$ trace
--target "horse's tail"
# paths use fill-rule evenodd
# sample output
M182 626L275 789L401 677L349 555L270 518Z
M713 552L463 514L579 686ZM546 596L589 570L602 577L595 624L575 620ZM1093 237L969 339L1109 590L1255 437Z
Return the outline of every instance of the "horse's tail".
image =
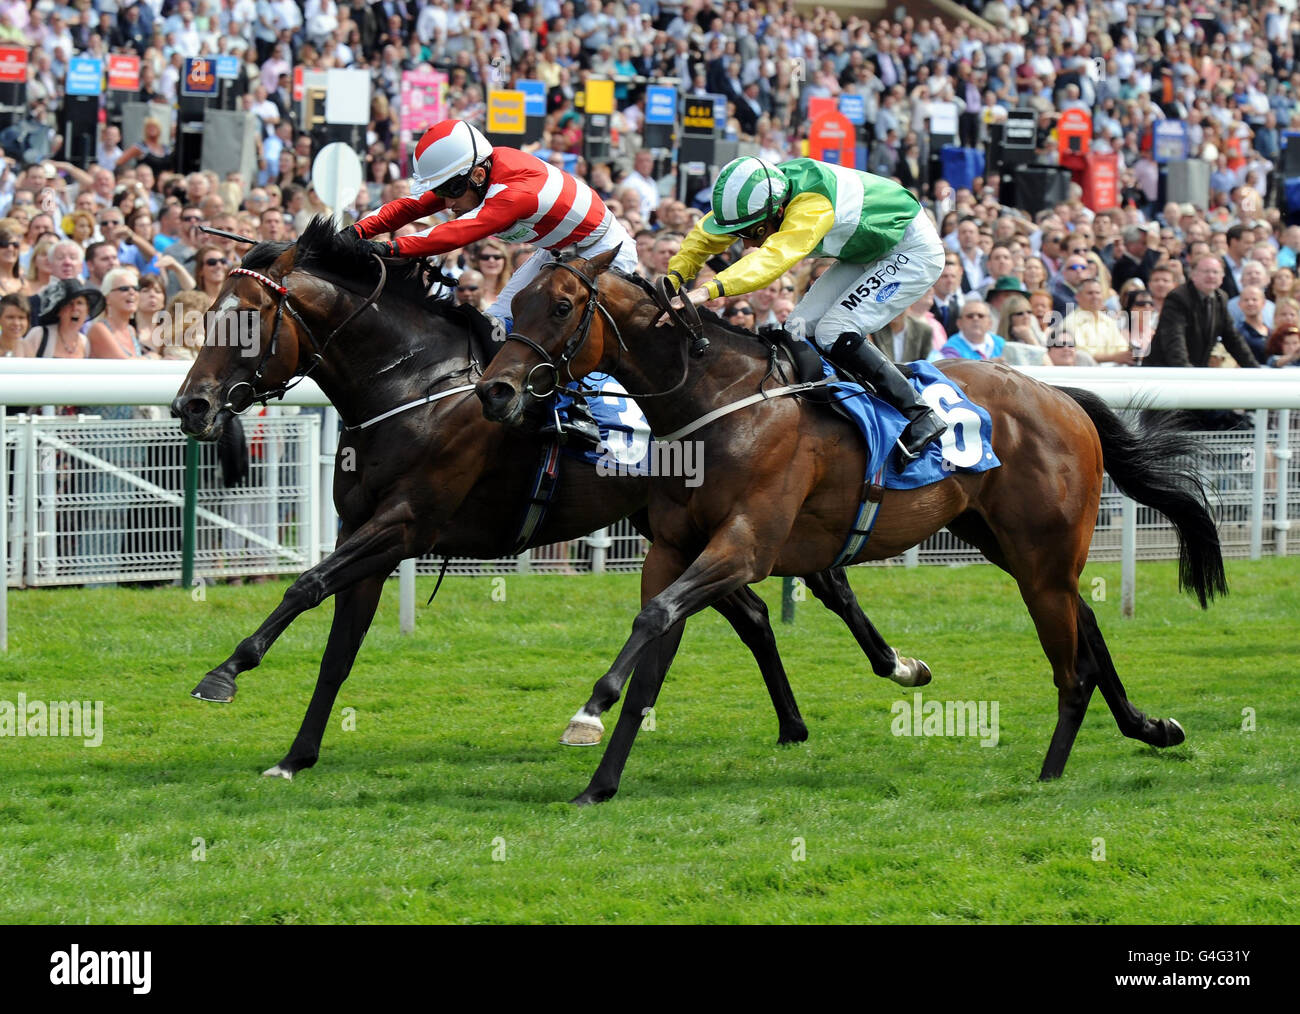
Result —
M1163 514L1176 527L1179 543L1179 587L1194 593L1203 609L1214 596L1228 593L1217 528L1210 512L1205 478L1192 460L1198 443L1186 433L1175 429L1166 412L1163 419L1139 432L1127 424L1096 395L1088 391L1062 387L1061 391L1079 404L1095 426L1102 444L1104 467L1120 491L1128 497Z

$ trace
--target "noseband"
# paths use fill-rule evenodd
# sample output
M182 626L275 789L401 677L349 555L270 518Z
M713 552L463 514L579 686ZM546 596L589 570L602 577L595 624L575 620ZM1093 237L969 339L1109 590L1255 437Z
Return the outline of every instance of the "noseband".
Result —
M349 314L329 335L323 343L319 342L309 326L289 300L289 292L286 286L261 273L241 267L232 268L229 274L251 277L276 293L277 301L270 341L261 356L251 380L237 382L228 389L223 409L241 415L259 401L264 407L269 399L284 397L287 392L307 378L323 360L325 352L333 339L360 314L376 302L385 286L387 274L385 261L377 255L373 255L380 268L379 282L369 297ZM312 348L312 361L302 373L290 377L289 381L271 390L259 391L257 385L262 378L269 364L277 356L279 331L286 311L308 337ZM242 388L247 388L250 392L246 402L239 408L233 395Z
M577 329L565 342L558 364L538 342L521 333L511 331L504 341L517 341L529 348L541 361L527 372L522 392L537 400L545 400L560 388L561 367L567 375L570 382L578 384L580 393L591 394L597 390L582 385L580 379L573 377L570 366L588 340L595 312L599 312L611 328L619 346L620 355L628 350L617 325L609 311L598 300L599 291L597 283L569 264L557 260L541 265L540 270L563 268L579 279L588 292L588 299ZM663 304L656 320L666 311L674 321L688 330L692 334L691 358L699 358L709 347L708 339L703 336L703 325L696 307L686 301L694 315L694 322L681 319L669 304ZM685 384L689 371L689 364L684 362L682 379L671 388L661 392L636 394L628 393L629 398L646 398L661 397L674 393ZM540 370L550 370L552 374L551 388L544 393L539 393L534 386L534 375Z
M577 382L570 369L572 362L582 350L588 340L595 312L599 311L612 329L621 349L626 349L618 328L609 312L599 303L597 283L570 265L559 261L552 261L542 265L539 270L564 269L579 279L588 292L588 299L577 329L566 342L557 363L539 343L525 335L513 331L506 336L505 341L518 341L532 350L542 361L530 369L525 379L524 392L537 400L545 400L560 387L561 367L567 375L570 382ZM549 390L540 394L534 387L533 378L538 370L551 370L552 382Z

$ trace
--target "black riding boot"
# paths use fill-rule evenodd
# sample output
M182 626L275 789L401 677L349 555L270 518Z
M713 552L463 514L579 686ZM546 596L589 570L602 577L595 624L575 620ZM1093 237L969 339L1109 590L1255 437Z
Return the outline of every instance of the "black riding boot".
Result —
M551 418L539 428L542 435L557 434L561 444L576 450L593 450L599 446L603 438L598 425L592 416L584 396L573 392L568 392L572 397L572 402L567 411L568 419L561 419L557 411L551 409Z
M947 426L931 408L919 399L914 389L893 363L873 344L858 333L849 332L841 334L827 356L833 364L843 368L872 386L878 394L900 411L909 422L898 441L902 456L909 461L919 457L928 443L944 434Z

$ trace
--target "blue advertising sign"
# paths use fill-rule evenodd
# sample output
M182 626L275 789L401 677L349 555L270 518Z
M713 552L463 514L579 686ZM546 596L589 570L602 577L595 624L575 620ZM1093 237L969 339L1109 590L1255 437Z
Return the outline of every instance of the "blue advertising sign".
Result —
M651 85L647 87L647 97L645 117L645 123L651 124L674 125L677 105L677 91L675 87Z
M865 121L865 96L845 93L840 95L838 108L840 113L856 126L862 125Z
M524 93L525 99L524 113L526 117L544 117L547 112L547 89L545 83L539 80L518 80L515 84L515 89Z
M719 125L719 132L725 129L727 117L727 96L714 94L712 96L714 104L714 114L716 123Z
M103 93L103 63L101 59L76 57L69 61L65 85L66 94L71 95L96 96Z
M219 81L215 72L215 60L210 57L185 58L183 76L181 82L181 96L198 97L208 97L218 95Z
M1162 120L1154 122L1152 152L1154 161L1160 164L1175 160L1188 159L1190 151L1190 146L1186 123L1180 120Z
M224 54L216 56L215 65L216 78L233 80L239 77L239 62L237 56Z

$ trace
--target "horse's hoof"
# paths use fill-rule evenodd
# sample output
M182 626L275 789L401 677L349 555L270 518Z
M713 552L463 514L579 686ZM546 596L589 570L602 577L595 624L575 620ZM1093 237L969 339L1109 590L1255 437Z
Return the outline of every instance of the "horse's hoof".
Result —
M601 793L594 793L589 789L569 801L571 805L580 806L589 806L605 802L614 795L613 791L607 794Z
M929 666L920 659L904 658L895 651L895 669L889 678L897 684L904 687L913 688L924 686L931 682L932 674Z
M788 729L784 729L780 732L778 740L778 745L785 745L804 742L810 737L806 725L801 725Z
M262 773L264 777L279 777L287 780L292 781L294 777L294 772L288 769L282 767L278 763Z
M598 721L594 724L574 719L570 721L560 741L561 745L576 746L591 746L598 745L602 740L604 729L603 724Z
M237 690L234 679L218 673L214 671L207 674L191 692L191 696L197 699L210 702L227 703L232 702Z
M1170 747L1178 745L1184 742L1186 738L1185 730L1177 720L1172 718L1165 719L1167 740L1165 746Z

